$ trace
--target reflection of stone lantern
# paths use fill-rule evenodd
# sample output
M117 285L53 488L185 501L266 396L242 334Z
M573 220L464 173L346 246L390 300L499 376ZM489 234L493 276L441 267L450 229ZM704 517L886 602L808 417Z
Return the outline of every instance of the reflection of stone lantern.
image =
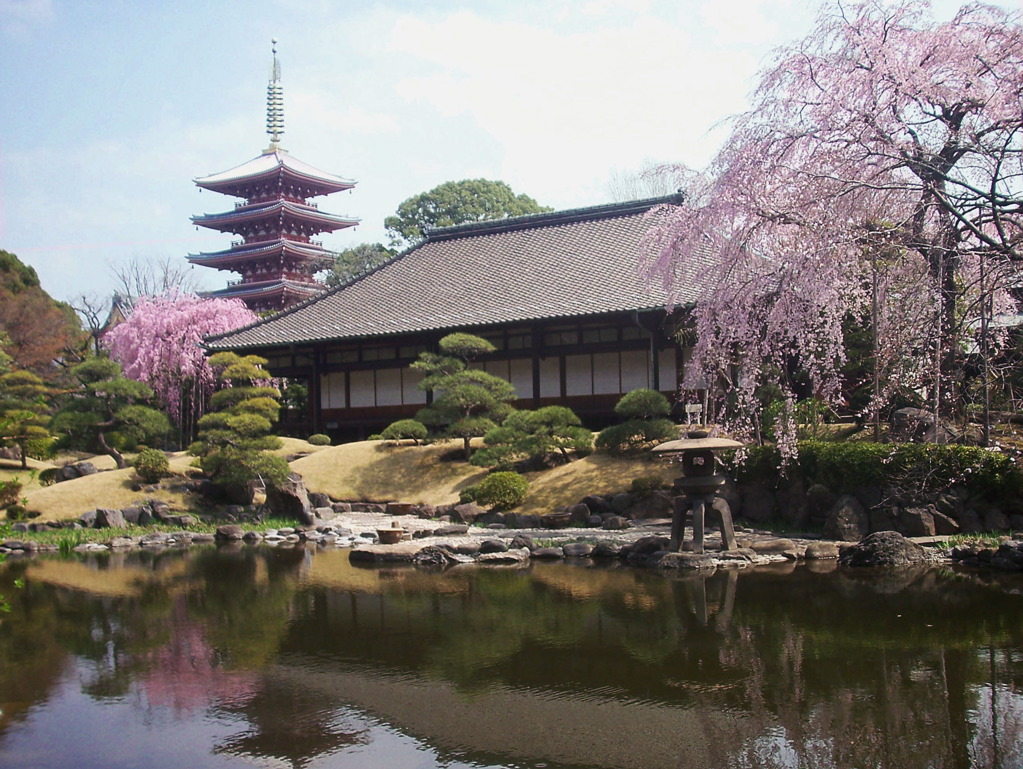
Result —
M657 445L652 451L662 455L679 454L684 476L676 479L674 489L678 495L674 499L671 535L669 549L676 552L681 551L686 513L691 505L693 513L693 552L704 553L704 521L707 502L726 481L726 476L715 473L715 451L740 448L743 444L733 440L709 437L706 431L692 431L684 438ZM735 535L730 511L726 505L720 508L721 520L722 550L736 549Z

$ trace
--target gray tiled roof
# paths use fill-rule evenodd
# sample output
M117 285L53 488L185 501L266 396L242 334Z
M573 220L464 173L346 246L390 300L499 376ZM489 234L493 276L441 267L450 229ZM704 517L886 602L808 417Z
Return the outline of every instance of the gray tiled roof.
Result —
M657 204L679 201L676 196L462 225L429 231L424 242L344 286L319 295L248 327L208 340L214 349L235 349L349 338L359 338L666 307L667 298L659 283L648 283L639 270L640 243L652 223L646 213Z

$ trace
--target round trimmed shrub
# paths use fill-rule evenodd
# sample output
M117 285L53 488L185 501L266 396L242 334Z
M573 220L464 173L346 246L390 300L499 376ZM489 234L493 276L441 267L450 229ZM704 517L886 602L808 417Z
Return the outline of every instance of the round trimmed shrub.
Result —
M307 442L315 446L327 446L331 445L331 438L325 434L318 433L310 435L307 439Z
M166 456L162 451L152 448L146 448L139 452L133 463L136 475L145 483L156 483L169 473L169 462Z
M463 490L460 495L461 503L472 502L488 507L495 511L507 510L521 504L524 500L528 491L528 479L516 473L508 471L502 471L490 474L480 482Z
M15 505L20 501L23 488L23 484L15 477L7 481L0 481L0 509Z
M667 398L660 392L645 388L640 388L631 391L623 396L615 406L615 413L620 417L627 420L639 419L644 420L650 420L667 417L671 411L671 406Z
M6 510L6 517L9 522L15 522L28 520L39 515L31 513L23 506L19 504L10 505Z
M404 419L395 422L387 426L380 435L380 439L396 441L405 439L413 440L417 446L423 440L427 437L428 430L424 424L414 419Z
M679 428L670 419L655 419L651 420L634 419L606 428L598 434L595 444L597 448L605 450L612 454L620 454L644 448L678 438Z
M640 476L632 480L630 487L630 491L635 494L642 496L646 496L655 491L669 488L671 486L656 476Z

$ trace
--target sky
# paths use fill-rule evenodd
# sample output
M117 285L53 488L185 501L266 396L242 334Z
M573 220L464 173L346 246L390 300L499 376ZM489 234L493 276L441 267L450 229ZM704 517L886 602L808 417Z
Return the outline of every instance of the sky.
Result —
M115 269L134 260L160 260L227 248L233 236L193 226L190 216L230 210L236 199L197 189L192 180L240 165L265 150L266 87L271 65L271 40L276 37L284 90L285 130L281 146L309 165L359 182L354 190L315 200L324 210L361 218L359 227L321 237L326 247L339 250L363 242L387 242L383 222L403 200L447 181L478 177L499 180L557 210L611 202L611 180L657 163L679 163L702 170L727 136L728 118L742 111L772 50L805 37L821 7L819 0L436 0L146 0L0 0L0 249L13 252L38 272L44 289L60 300L112 295ZM218 289L236 274L195 267L200 288ZM935 17L952 18L958 0L936 0ZM1021 0L1005 0L997 5L1020 10Z

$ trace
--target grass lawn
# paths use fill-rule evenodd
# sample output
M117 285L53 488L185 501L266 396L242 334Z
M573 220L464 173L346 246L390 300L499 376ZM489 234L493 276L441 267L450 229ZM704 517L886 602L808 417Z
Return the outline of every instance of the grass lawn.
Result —
M454 458L461 442L441 442L425 446L397 445L382 441L369 441L329 447L314 446L302 440L286 438L278 453L291 459L291 467L303 476L308 490L325 493L336 499L355 501L397 501L438 505L458 502L460 490L484 478L486 471ZM627 490L633 478L654 475L668 481L679 474L677 466L647 458L614 458L601 452L547 471L529 473L530 493L518 512L545 513L563 505L575 503L588 494L603 494ZM124 508L139 500L154 498L164 500L176 511L186 512L196 507L189 495L164 489L148 493L131 490L137 480L131 467L125 470L107 469L97 474L41 488L36 480L27 484L25 492L29 510L41 512L40 521L68 519L99 507ZM182 452L169 455L171 471L182 478L188 473L193 458ZM89 459L99 467L112 468L114 463L107 456ZM0 472L19 475L4 466Z

